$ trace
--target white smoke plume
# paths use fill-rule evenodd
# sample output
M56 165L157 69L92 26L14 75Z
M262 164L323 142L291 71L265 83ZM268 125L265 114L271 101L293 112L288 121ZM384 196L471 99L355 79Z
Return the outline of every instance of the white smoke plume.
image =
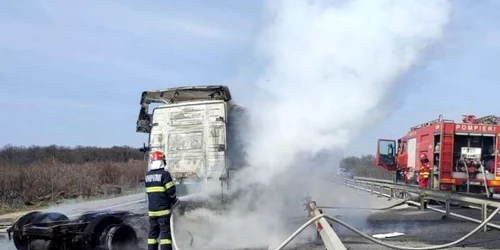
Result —
M287 1L270 0L266 6L270 20L259 42L261 55L269 62L257 85L261 90L250 107L254 124L248 152L248 160L251 167L240 176L240 181L252 182L260 185L246 187L254 191L233 204L229 212L224 214L215 214L202 209L190 212L189 216L206 218L210 221L201 244L211 249L248 248L280 243L300 224L290 222L291 217L306 217L300 200L306 192L317 198L336 198L331 204L367 207L367 203L328 189L311 170L323 163L303 159L321 152L339 152L363 126L370 126L389 111L384 106L391 90L398 83L397 79L413 68L425 48L440 38L449 16L450 6L447 0L420 1L416 0L355 0L351 1L301 0Z
M252 119L257 122L254 133L251 138L254 143L249 151L249 160L251 164L261 170L257 178L263 181L269 181L271 175L279 173L291 165L299 153L315 153L323 150L342 149L363 126L371 126L389 111L383 105L389 98L388 94L397 83L398 78L409 71L417 62L422 51L429 45L439 39L448 20L451 6L447 0L426 1L410 0L375 0L331 1L324 0L282 1L268 1L268 14L272 18L260 42L260 51L269 63L257 86L267 95L255 101L251 109L254 111Z

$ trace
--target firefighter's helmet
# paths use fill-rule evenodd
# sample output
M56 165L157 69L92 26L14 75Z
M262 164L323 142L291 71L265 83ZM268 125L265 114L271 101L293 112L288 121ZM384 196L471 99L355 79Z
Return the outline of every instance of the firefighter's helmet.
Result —
M420 161L423 163L428 163L429 161L429 160L426 154L422 153L420 157Z
M161 161L165 160L165 156L163 152L159 151L154 151L151 155L151 162L156 161L162 160Z
M150 165L149 169L152 170L161 169L165 168L166 164L166 161L164 153L160 151L155 151L151 154L150 161Z

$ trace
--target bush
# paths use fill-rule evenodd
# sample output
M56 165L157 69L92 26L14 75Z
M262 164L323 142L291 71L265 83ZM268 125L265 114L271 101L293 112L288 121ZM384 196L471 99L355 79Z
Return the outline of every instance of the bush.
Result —
M36 163L21 167L4 166L0 166L0 203L16 207L42 204L63 199L68 199L80 197L91 197L102 193L102 186L107 185L115 185L121 187L121 189L134 188L139 185L139 180L143 179L147 168L144 161L136 160L132 160L125 163L117 163L109 162L77 164L51 163Z
M138 187L140 180L144 178L147 168L144 156L139 150L126 147L98 148L90 147L77 147L73 149L53 146L47 147L31 147L27 148L7 146L0 150L0 212L12 211L30 206L44 205L64 199L82 198L111 193L115 194L127 189Z
M346 171L351 172L354 176L359 177L364 177L378 179L389 180L393 180L394 173L386 170L381 167L375 165L375 159L373 155L364 155L359 157L357 156L350 156L343 159L340 163L340 167Z

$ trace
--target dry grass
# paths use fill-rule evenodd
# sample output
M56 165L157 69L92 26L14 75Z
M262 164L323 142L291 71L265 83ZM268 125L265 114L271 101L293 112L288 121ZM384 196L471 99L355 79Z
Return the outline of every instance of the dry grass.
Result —
M145 162L140 160L132 160L123 163L113 162L109 162L74 164L67 164L47 162L35 163L20 167L18 166L0 166L0 214L8 212L23 210L35 206L42 206L65 199L82 198L87 198L109 193L115 194L131 188L135 188L139 185L139 181L144 177L147 167Z

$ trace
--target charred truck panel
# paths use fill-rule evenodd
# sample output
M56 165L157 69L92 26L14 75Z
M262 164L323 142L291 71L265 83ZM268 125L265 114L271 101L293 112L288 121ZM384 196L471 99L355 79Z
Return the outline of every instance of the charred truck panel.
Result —
M500 118L496 116L489 116L478 118L472 115L465 115L462 121L458 123L440 118L411 128L407 134L398 140L382 139L378 140L376 161L377 165L396 173L396 179L407 184L416 184L421 166L419 159L420 154L427 154L432 171L430 175L430 184L428 188L439 190L451 190L460 192L475 193L485 192L490 196L496 193L500 193L500 159L499 155L500 149Z
M142 94L141 103L141 109L137 123L137 132L149 133L149 145L143 150L147 152L153 149L158 149L165 152L167 159L167 167L179 187L180 193L188 192L185 188L189 186L189 192L196 192L202 191L210 180L219 180L228 187L232 172L246 165L244 158L245 133L247 121L243 107L233 102L229 90L226 86L198 86L194 87L183 87L161 90L147 91ZM151 103L158 104L149 115L148 110Z

